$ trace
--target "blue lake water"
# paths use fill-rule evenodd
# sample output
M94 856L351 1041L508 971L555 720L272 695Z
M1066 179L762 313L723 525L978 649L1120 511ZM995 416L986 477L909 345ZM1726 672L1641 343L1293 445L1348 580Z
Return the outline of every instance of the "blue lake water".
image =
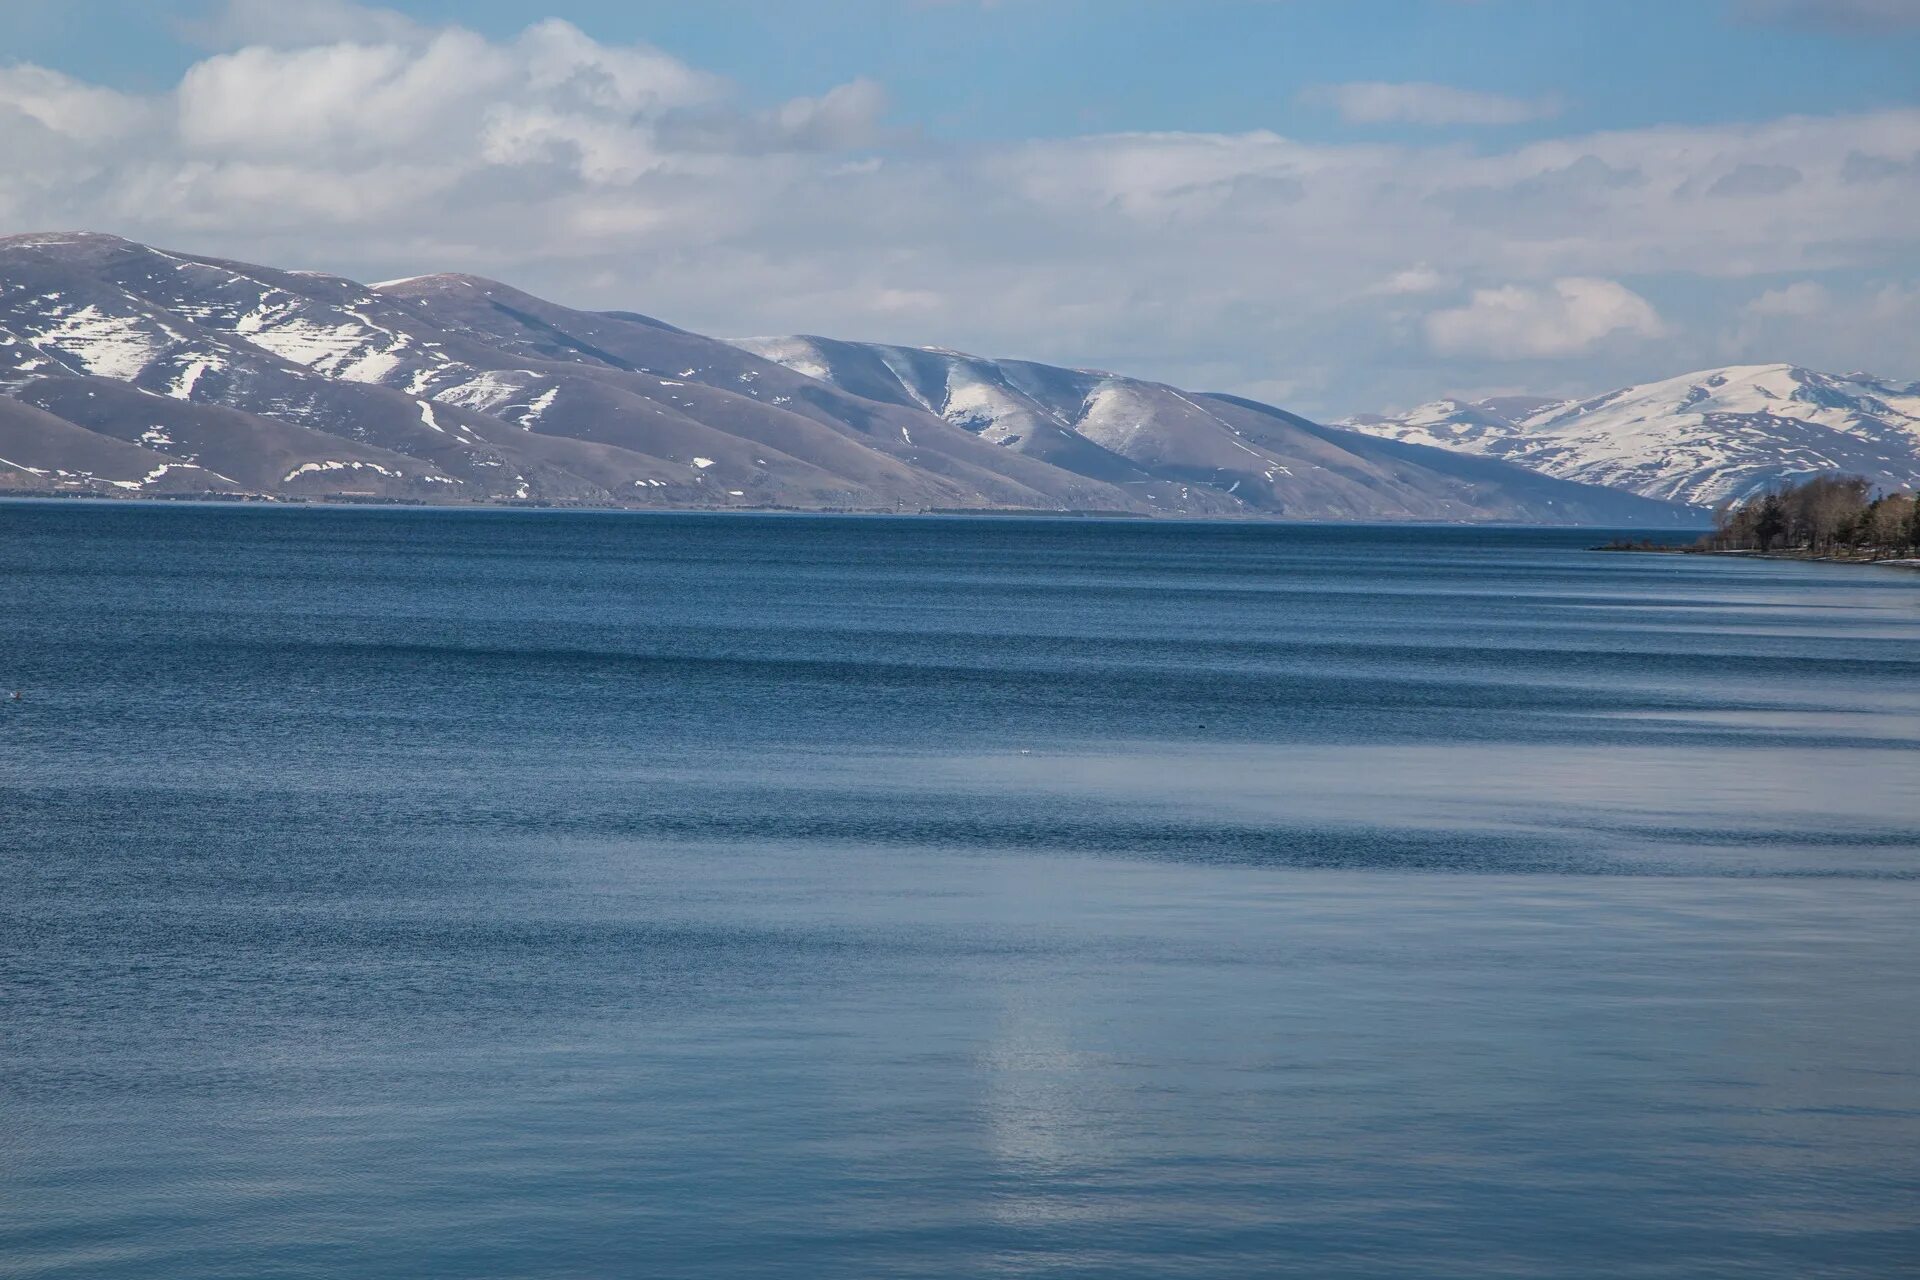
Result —
M22 1277L1197 1276L1894 1276L1920 1266L1920 582L1900 570L1586 552L1595 532L1103 522L268 509L0 503L0 685L24 695L0 705L0 1274Z

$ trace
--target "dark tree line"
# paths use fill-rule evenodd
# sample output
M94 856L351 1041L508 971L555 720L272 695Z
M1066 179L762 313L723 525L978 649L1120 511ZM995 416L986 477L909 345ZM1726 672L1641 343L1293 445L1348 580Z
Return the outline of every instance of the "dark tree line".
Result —
M1911 492L1874 493L1871 481L1856 475L1821 475L1796 483L1783 484L1752 500L1724 503L1715 511L1715 531L1702 541L1713 550L1805 551L1815 554L1852 553L1893 556L1920 548L1920 504Z

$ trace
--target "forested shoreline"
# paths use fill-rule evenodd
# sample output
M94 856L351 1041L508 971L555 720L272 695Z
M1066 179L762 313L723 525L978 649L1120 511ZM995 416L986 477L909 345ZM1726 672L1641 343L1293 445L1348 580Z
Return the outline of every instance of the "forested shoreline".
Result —
M1747 551L1869 558L1904 557L1920 548L1920 505L1910 491L1876 492L1868 479L1855 475L1818 475L1797 483L1784 484L1744 503L1724 503L1714 512L1715 530L1701 539L1699 549L1709 551Z
M1755 554L1781 557L1857 561L1904 560L1920 555L1920 497L1910 490L1876 491L1868 479L1855 475L1818 475L1797 483L1786 483L1746 501L1722 503L1714 512L1714 530L1691 544L1657 543L1650 539L1619 538L1595 550L1711 554Z

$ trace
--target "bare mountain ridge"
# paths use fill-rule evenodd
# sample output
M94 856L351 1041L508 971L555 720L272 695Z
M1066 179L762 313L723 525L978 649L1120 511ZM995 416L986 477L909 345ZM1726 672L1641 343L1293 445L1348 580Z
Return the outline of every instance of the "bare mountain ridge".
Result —
M526 499L672 508L1030 508L1320 518L1669 523L1686 514L1670 506L1308 423L1276 409L1124 379L1032 365L1006 366L1048 413L1016 432L992 416L937 412L901 387L852 385L633 313L575 311L479 276L429 275L368 286L337 277L162 251L110 236L77 233L0 238L0 488L123 493L243 492L285 496L353 494L432 501ZM1058 404L1076 387L1080 411Z
M1686 522L1694 517L1680 508L1615 506L1621 496L1587 486L1555 487L1534 472L1440 450L1373 440L1240 397L1195 392L1096 370L1068 369L1025 361L987 359L958 352L800 336L738 340L741 347L843 390L943 418L1001 446L1109 480L1133 493L1176 484L1178 497L1205 492L1223 494L1251 512L1314 519L1518 520L1545 523Z

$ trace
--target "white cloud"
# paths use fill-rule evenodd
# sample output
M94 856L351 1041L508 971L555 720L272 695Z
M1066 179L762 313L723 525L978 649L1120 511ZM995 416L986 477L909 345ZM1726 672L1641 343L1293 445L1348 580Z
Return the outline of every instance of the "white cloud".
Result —
M527 29L513 47L526 70L527 90L547 97L566 108L615 114L645 115L714 99L724 92L723 82L649 46L604 46L564 20L548 19Z
M889 107L886 92L877 82L862 79L838 86L820 97L791 100L770 114L775 136L785 145L805 146L825 150L869 147L879 140L877 125Z
M1859 281L1851 285L1802 280L1766 289L1738 308L1728 329L1719 338L1719 358L1731 362L1764 362L1786 360L1840 372L1863 370L1906 379L1915 376L1913 334L1920 331L1920 279Z
M1788 190L1805 179L1803 173L1793 165L1742 163L1716 179L1707 189L1708 196L1735 197L1773 196Z
M211 58L191 68L177 90L180 144L188 153L232 159L323 157L338 163L343 155L406 155L456 129L498 95L508 92L517 69L506 52L469 33L449 30L421 47L342 43L287 51L257 45Z
M1783 287L1767 290L1746 305L1745 311L1749 316L1764 317L1805 317L1822 314L1834 304L1830 291L1818 282L1800 281Z
M30 65L0 66L0 136L10 116L15 128L30 127L80 144L105 145L134 133L145 122L150 107L140 98L83 83L54 71Z
M1369 293L1385 296L1403 296L1429 294L1452 286L1455 282L1453 278L1425 263L1421 263L1395 272L1370 288Z
M1546 287L1510 286L1475 291L1466 306L1434 312L1426 320L1426 335L1434 349L1444 355L1480 355L1498 359L1567 357L1580 354L1617 335L1647 338L1659 336L1665 328L1649 301L1614 281L1588 278L1563 278Z
M1422 125L1509 125L1552 118L1561 112L1561 103L1552 97L1530 99L1425 82L1353 82L1310 87L1299 94L1303 102L1331 107L1351 124L1408 123Z

